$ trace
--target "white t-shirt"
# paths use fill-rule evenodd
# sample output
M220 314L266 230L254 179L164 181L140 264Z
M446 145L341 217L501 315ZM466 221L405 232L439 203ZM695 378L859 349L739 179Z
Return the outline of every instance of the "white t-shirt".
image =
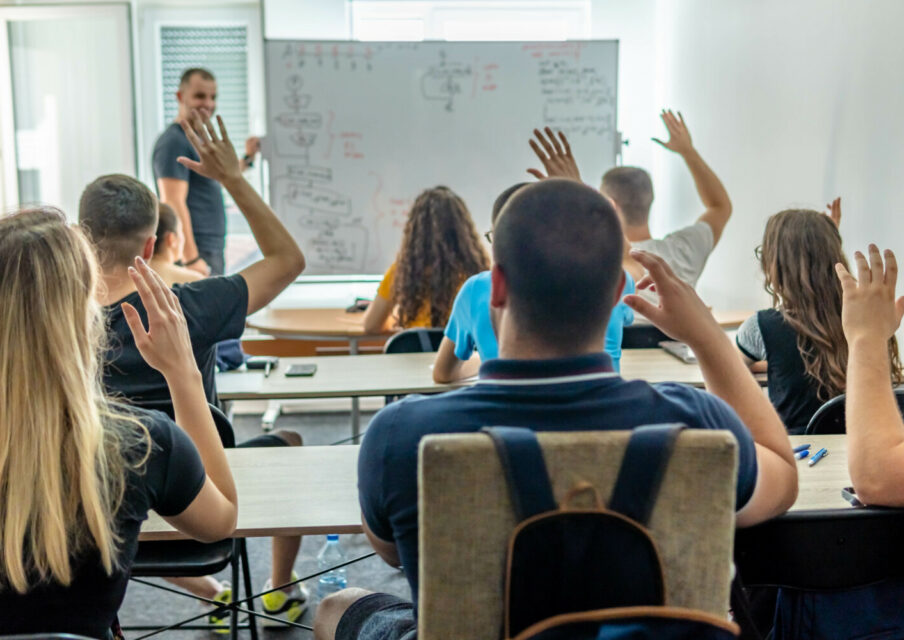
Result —
M714 237L712 228L707 222L699 221L691 225L676 231L660 239L653 239L636 242L632 242L632 248L649 252L663 258L680 279L695 287L705 265L707 259L714 247Z

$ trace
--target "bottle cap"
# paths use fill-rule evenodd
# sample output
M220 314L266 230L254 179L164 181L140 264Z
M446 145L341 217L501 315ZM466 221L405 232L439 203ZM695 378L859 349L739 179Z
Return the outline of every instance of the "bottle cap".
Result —
M340 535L336 534L329 534L326 536L328 541L338 541Z

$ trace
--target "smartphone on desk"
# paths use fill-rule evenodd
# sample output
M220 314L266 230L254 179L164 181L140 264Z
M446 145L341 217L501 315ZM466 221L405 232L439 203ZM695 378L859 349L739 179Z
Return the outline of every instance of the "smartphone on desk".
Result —
M284 375L287 377L304 377L313 376L317 370L317 364L291 364Z

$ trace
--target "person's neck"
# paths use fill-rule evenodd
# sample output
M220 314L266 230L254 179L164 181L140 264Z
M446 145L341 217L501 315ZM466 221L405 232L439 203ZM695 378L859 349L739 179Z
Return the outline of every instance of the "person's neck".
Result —
M157 266L170 266L175 265L177 258L174 251L169 249L165 249L155 254L151 257L150 263L152 267L156 269Z
M137 290L133 282L129 276L127 266L118 266L108 269L104 269L101 275L101 287L98 294L98 302L105 306L112 304L118 301Z
M626 237L631 243L640 242L652 239L648 224L638 225L626 225L624 227L624 232Z
M569 358L601 353L604 349L604 336L585 342L582 346L563 348L559 345L551 344L528 335L507 323L503 320L503 326L499 332L499 355L500 359L525 360L539 360Z

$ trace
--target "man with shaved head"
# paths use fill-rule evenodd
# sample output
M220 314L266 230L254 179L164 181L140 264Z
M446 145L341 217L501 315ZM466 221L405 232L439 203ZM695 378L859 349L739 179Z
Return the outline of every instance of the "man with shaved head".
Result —
M680 280L660 258L640 251L632 254L648 271L658 291L658 307L634 295L625 301L673 336L688 343L696 352L710 392L675 384L656 385L619 378L603 350L606 322L621 291L623 235L613 204L594 189L572 180L550 179L518 189L502 210L494 229L490 303L499 343L499 358L482 363L476 385L436 396L410 396L381 410L372 421L360 449L358 482L364 529L376 552L391 565L403 567L415 599L418 592L417 456L420 438L429 434L475 432L487 425L528 427L540 431L628 429L647 424L680 422L691 428L728 429L740 443L737 494L738 524L745 527L782 513L793 504L797 489L796 466L785 429L769 402L735 352L734 347L690 286ZM347 589L323 599L314 624L316 639L391 640L416 637L416 603L386 594Z

